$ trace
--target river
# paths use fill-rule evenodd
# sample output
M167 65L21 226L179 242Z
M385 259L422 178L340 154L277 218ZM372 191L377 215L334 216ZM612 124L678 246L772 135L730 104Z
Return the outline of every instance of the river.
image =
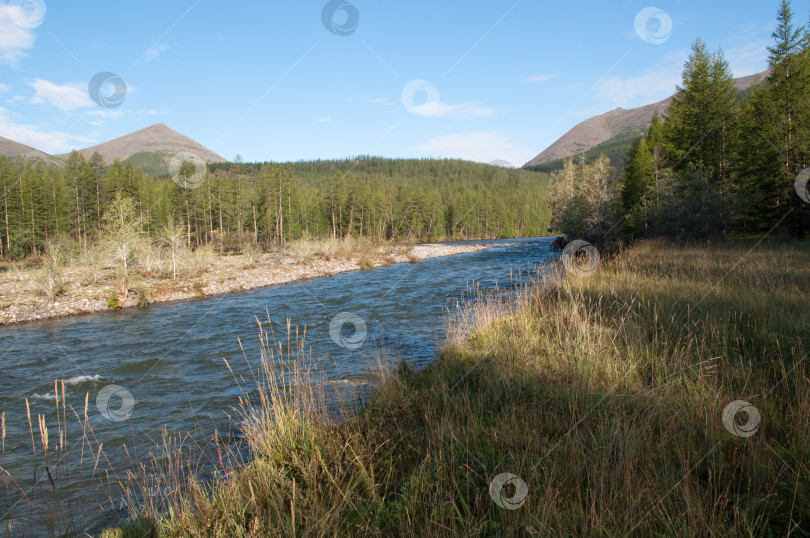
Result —
M101 507L109 507L120 491L97 487L99 470L114 468L123 479L127 470L160 445L162 431L185 432L208 426L239 437L227 415L242 393L222 359L227 359L237 377L250 375L245 357L255 365L259 362L258 320L286 343L287 321L302 334L306 327L305 348L322 377L339 386L355 389L359 398L369 395L378 376L380 355L387 361L404 361L417 370L433 361L443 337L446 314L474 288L484 290L510 290L542 263L559 256L549 250L553 237L475 242L494 246L483 251L350 273L194 301L54 320L0 328L0 411L6 412L6 440L0 464L18 483L7 478L0 492L0 533L37 535L46 528L45 512L70 504L78 532L94 529L101 520ZM53 380L65 381L67 452L60 465L54 455L60 439ZM108 461L93 462L97 455L81 444L82 431L71 406L81 418L88 395L88 419ZM44 414L49 433L49 478L36 418ZM37 454L35 458L24 399L28 398ZM53 523L58 535L63 524Z

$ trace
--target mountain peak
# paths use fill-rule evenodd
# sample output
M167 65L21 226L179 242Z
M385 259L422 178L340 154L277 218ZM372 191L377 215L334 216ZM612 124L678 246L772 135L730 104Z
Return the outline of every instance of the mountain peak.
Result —
M177 132L170 128L166 124L159 122L149 126L141 130L160 131L167 131L173 133Z
M83 149L78 151L87 158L97 151L107 164L116 159L123 161L139 153L159 153L170 157L177 153L185 152L197 155L208 163L226 162L227 160L192 139L187 137L172 129L163 123L157 123L107 142Z

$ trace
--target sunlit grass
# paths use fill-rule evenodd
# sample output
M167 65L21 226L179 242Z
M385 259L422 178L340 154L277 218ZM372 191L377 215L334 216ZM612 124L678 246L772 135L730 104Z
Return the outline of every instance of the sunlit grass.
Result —
M167 513L148 513L160 535L381 535L640 535L783 535L808 531L807 478L810 454L810 387L806 357L810 322L806 315L810 273L810 249L807 244L735 245L679 247L651 241L603 261L594 276L553 279L523 291L517 303L489 298L457 313L449 328L476 326L472 332L453 330L438 362L420 373L400 368L359 416L341 423L325 419L306 392L292 394L276 385L255 405L246 406L243 421L256 460L207 485L192 483ZM720 419L726 404L746 399L762 413L761 427L752 438L734 437ZM489 496L491 478L503 472L515 473L528 485L528 495L519 510L500 509Z

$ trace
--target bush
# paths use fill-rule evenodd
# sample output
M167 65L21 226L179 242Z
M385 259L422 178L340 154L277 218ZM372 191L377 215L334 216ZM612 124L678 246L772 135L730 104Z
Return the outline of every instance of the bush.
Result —
M256 243L252 241L245 241L241 246L241 251L247 263L247 266L251 268L255 267L263 252L261 246Z
M139 248L138 257L139 272L145 276L150 276L159 271L163 264L163 256L164 252L161 246L151 244L145 241Z
M103 246L96 244L91 244L84 252L80 263L89 269L89 283L98 283L102 278L108 257Z
M133 291L137 294L138 300L138 307L145 308L143 307L148 307L151 303L149 296L145 287L140 286L133 289Z
M115 293L113 293L106 298L108 309L115 310L121 308L121 305L119 295Z
M42 269L35 278L39 288L49 299L53 300L63 292L65 287L63 268L58 262L52 259L47 259L43 265Z
M185 263L184 263L187 274L192 277L198 277L205 273L215 257L215 254L211 245L204 245L206 246L201 246L186 255Z

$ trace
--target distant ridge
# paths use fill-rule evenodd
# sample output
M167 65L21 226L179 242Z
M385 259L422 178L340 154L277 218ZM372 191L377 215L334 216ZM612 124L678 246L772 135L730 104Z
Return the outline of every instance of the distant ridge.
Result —
M616 137L628 134L635 130L642 132L646 131L655 113L664 114L673 100L673 95L659 102L632 109L617 108L604 114L590 118L578 124L552 144L545 150L526 164L526 166L536 166L554 160L572 156L589 150ZM768 71L733 80L738 91L743 91L767 77Z
M61 164L61 162L56 158L48 154L18 142L2 137L0 137L0 155L5 155L11 157L21 156L28 159L39 159L47 163L52 163Z
M144 171L155 177L169 176L170 164L174 156L184 153L184 158L191 158L190 153L209 164L228 162L227 160L195 141L171 129L161 122L148 127L104 143L77 151L88 160L96 151L100 154L106 164L111 164L116 158L122 161L130 160L134 166L143 168ZM28 159L36 159L62 166L70 154L51 155L7 138L0 137L0 154L12 157L21 156Z
M94 152L98 152L108 164L117 159L123 161L137 154L150 153L164 154L169 159L175 154L182 152L188 152L197 155L209 164L223 162L227 162L227 160L195 141L171 129L161 122L134 132L98 145L83 149L78 151L86 158L90 158ZM57 157L65 159L69 154L62 154Z

